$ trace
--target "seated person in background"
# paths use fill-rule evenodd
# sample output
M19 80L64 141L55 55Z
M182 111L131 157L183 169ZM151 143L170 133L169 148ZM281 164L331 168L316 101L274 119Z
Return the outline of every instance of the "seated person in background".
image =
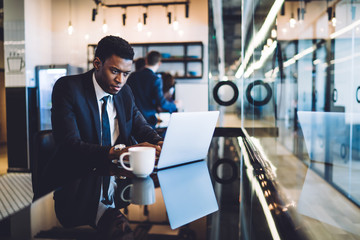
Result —
M173 97L175 89L175 80L173 76L169 73L165 72L162 72L161 75L162 80L163 84L163 93L165 98L169 101L173 101L174 99Z
M127 84L130 86L135 98L135 102L137 106L149 124L154 128L158 121L156 115L158 106L159 107L170 112L177 111L177 101L171 102L164 97L163 92L162 80L156 73L160 66L161 62L161 54L156 51L152 51L147 54L146 59L146 64L144 69L137 72L133 72L129 77Z
M166 100L170 101L168 102L172 102L174 101L175 85L175 80L173 76L170 73L166 72L161 72L160 75L162 80L163 86L163 94ZM159 106L157 111L160 112L168 112ZM178 100L178 104L179 106L179 102Z
M145 58L138 58L134 61L135 65L135 71L139 71L145 68L145 63L146 65L145 60Z

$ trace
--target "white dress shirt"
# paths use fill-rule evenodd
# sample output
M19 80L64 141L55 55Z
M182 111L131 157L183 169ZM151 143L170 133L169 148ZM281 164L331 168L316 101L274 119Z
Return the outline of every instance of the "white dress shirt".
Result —
M114 146L115 142L119 135L119 131L118 120L116 117L117 113L115 108L113 99L113 95L107 93L100 87L95 78L95 74L94 72L92 78L95 90L98 105L100 122L101 124L102 118L102 108L103 102L102 98L105 96L109 96L107 104L107 110L109 118L110 129L111 135L111 145ZM96 226L100 218L108 207L115 207L114 200L112 205L105 205L100 201L103 200L103 185L101 185L100 197L99 202L98 210L96 218ZM109 185L108 196L113 197L116 186L115 177L111 175Z

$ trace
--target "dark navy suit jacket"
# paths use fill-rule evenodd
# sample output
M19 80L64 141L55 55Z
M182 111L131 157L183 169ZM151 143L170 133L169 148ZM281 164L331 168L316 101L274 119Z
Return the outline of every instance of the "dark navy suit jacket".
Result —
M155 126L157 122L156 114L157 110L157 107L161 107L161 108L170 112L170 113L177 110L176 105L172 102L167 101L163 95L162 86L162 79L157 76L152 70L146 68L144 69L133 73L128 77L127 83L131 88L134 95L136 104L139 109L142 113L147 121L153 126Z
M108 153L111 146L101 146L101 126L97 100L92 80L93 69L83 74L63 77L56 82L53 89L52 98L52 122L53 134L56 144L56 150L45 168L44 173L41 177L40 191L44 193L48 192L65 185L75 180L87 176L87 185L89 192L83 189L82 192L88 192L89 196L84 195L85 200L91 198L93 204L97 204L100 197L100 188L101 180L98 175L107 174L112 163L108 159ZM152 128L146 121L136 106L134 100L131 90L126 84L118 94L114 95L114 103L117 113L120 134L115 144L122 143L128 146L140 142L149 142L155 144L162 139ZM81 188L85 188L82 184ZM72 192L76 192L75 188Z

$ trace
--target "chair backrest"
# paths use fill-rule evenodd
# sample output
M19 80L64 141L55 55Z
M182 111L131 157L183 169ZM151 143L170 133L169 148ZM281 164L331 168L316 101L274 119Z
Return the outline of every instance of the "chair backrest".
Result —
M41 195L39 189L39 179L49 159L52 155L55 150L55 142L52 134L52 130L43 130L36 133L34 137L34 153L31 164L32 179L32 183L34 196L33 201L42 196Z

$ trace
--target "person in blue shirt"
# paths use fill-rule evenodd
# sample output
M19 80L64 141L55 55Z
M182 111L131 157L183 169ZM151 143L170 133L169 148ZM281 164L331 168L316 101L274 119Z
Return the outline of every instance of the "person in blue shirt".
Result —
M138 108L145 118L150 125L154 128L158 121L156 115L158 107L160 107L165 110L171 113L177 111L178 106L179 102L175 101L169 101L164 97L163 92L163 85L162 80L156 72L159 68L161 64L161 54L156 51L152 51L147 54L146 59L146 63L145 68L139 71L133 72L129 77L127 83L130 87L133 93L135 98L135 102Z

